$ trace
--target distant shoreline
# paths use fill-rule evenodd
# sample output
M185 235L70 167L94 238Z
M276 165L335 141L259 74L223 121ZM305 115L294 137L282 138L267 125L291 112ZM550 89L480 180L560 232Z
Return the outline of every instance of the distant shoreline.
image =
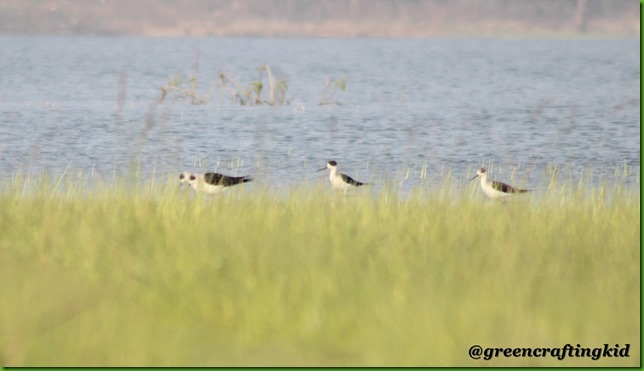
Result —
M153 39L179 39L183 38L188 39L282 39L287 40L291 39L295 40L300 39L372 39L395 40L509 40L559 40L563 41L568 40L587 41L598 40L639 40L639 37L624 35L569 35L565 34L553 35L539 35L535 34L518 36L501 35L479 36L457 35L459 36L317 36L313 35L309 36L274 36L252 35L151 35L125 34L51 34L43 33L21 34L12 34L0 33L0 38L18 37L31 38L55 37L56 38L130 38Z
M627 39L640 40L640 33L635 34L623 32L592 32L580 33L567 31L530 30L523 32L466 32L411 34L403 33L391 34L369 33L343 33L325 34L294 32L285 33L275 32L260 33L250 32L224 32L210 33L198 30L192 30L188 32L178 32L174 30L166 30L160 29L147 32L111 32L96 30L81 32L54 32L50 31L18 32L6 32L6 30L0 30L0 37L16 36L21 37L130 37L153 38L231 38L286 39L496 39L519 40L523 39L566 40L612 40Z
M559 0L555 2L532 0L514 0L510 2L495 0L408 1L404 0L318 0L312 3L295 0L186 0L179 1L161 0L135 0L127 2L108 0L98 2L51 0L3 0L0 4L0 35L54 35L182 37L332 38L418 38L595 39L640 38L640 5L630 1L592 0Z
M473 26L469 29L456 28L433 31L428 30L404 31L399 29L392 32L367 28L362 28L355 24L352 30L345 24L330 24L323 28L297 24L291 25L287 28L267 24L266 28L271 31L262 31L255 29L238 27L234 28L221 28L214 30L200 27L186 28L164 28L150 27L138 31L95 29L72 30L70 29L19 31L0 29L0 36L86 36L109 37L162 37L179 38L183 37L268 38L377 38L406 39L466 39L470 38L491 39L640 39L640 32L629 32L619 27L606 27L596 31L578 32L572 29L555 30L515 25L510 29L502 27L497 27L493 29Z

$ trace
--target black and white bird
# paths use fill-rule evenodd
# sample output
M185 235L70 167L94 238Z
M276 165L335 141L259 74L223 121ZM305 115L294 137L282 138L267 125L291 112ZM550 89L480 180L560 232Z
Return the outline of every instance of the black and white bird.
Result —
M345 174L338 172L337 164L336 161L329 161L325 167L321 169L317 170L317 172L324 171L322 170L330 169L330 173L329 178L333 189L340 190L347 194L348 190L352 187L357 187L365 185L370 185L370 183L365 183L357 181Z
M510 196L514 194L523 193L531 191L532 190L520 189L516 188L507 184L497 181L489 180L488 177L487 170L484 168L479 168L476 175L469 180L471 181L480 177L480 185L481 189L486 196L493 200L503 200Z
M182 172L179 176L180 184L187 183L196 191L212 194L217 194L222 192L232 186L252 181L252 179L248 176L234 177L212 172L201 174L195 174L188 172Z

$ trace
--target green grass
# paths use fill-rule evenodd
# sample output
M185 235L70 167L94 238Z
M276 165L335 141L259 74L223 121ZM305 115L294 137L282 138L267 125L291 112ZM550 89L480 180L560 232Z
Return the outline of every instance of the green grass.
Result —
M618 185L587 188L580 184L557 183L542 196L526 195L504 204L484 200L474 184L463 185L460 191L419 187L402 199L393 188L342 196L320 187L290 189L276 197L258 186L235 189L215 199L178 191L175 177L164 183L141 182L135 186L98 180L91 186L95 194L79 192L82 182L17 177L0 190L0 352L0 364L7 366L228 366L232 365L387 366L478 366L482 365L637 366L640 362L640 192ZM630 357L593 360L586 358L498 358L488 361L469 359L467 351L474 343L486 347L561 347L568 343L590 348L631 343Z

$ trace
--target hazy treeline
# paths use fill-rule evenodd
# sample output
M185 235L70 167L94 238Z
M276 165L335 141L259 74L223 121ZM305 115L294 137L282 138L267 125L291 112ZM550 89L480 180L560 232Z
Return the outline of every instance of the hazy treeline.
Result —
M435 36L542 36L582 34L615 37L639 37L639 3L631 0L318 0L314 1L300 0L134 0L130 1L108 0L95 1L85 0L3 0L0 4L0 34L63 34L179 36L386 36L430 37Z

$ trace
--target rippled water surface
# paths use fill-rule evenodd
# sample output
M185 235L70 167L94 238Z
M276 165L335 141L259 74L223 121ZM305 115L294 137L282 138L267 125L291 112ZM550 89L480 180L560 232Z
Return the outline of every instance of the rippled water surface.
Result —
M531 40L333 39L194 39L43 37L1 37L0 46L0 170L5 178L20 172L62 172L66 167L101 175L120 174L137 162L143 177L204 168L228 173L253 174L257 180L270 185L325 181L324 174L313 172L334 158L346 172L361 180L430 184L449 168L455 177L471 177L473 168L482 165L514 170L527 183L535 185L549 164L566 169L575 177L590 170L595 181L626 172L626 182L639 185L640 161L640 74L637 40ZM288 106L242 106L232 100L228 91L214 85L223 70L245 87L258 78L257 67L267 63L277 79L287 81ZM171 95L159 105L160 88L178 75L188 78L194 73L197 51L199 55L198 91L204 95L215 86L207 104L195 105ZM346 79L346 91L336 93L332 100L342 104L318 105L327 79Z

